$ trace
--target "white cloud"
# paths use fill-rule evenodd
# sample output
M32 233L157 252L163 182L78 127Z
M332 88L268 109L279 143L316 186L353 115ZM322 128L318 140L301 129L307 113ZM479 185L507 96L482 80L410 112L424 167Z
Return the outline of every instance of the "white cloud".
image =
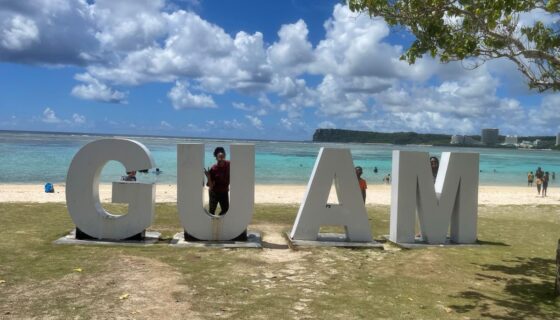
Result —
M560 115L559 111L560 101L560 94L556 93L554 94L546 95L542 100L541 104L536 108L529 111L527 118L528 126L530 126L534 129L538 129L537 132L545 132L549 134L557 134L560 130Z
M73 88L71 93L76 97L83 99L111 103L127 103L126 98L127 94L113 89L93 77L88 73L76 75L75 79L84 82L84 84L78 85Z
M546 25L550 25L556 23L560 20L560 16L557 14L548 12L540 8L531 10L530 12L524 12L519 15L519 26L533 26L538 20Z
M160 127L166 129L171 129L174 127L171 124L166 121L163 121L163 119L160 123Z
M184 131L197 133L208 132L208 130L207 128L203 128L197 125L192 123L188 123L183 129Z
M281 118L280 121L281 125L286 129L288 130L292 130L293 123L290 119L286 118Z
M502 126L511 131L521 128L558 128L555 95L543 96L542 103L529 113L517 99L501 98L504 84L525 85L513 67L503 68L504 62L491 62L474 71L467 70L459 63L441 64L429 57L424 57L411 66L399 59L404 47L394 44L395 38L389 39L390 29L382 19L351 12L346 5L336 4L329 20L324 23L325 35L314 48L309 39L309 28L304 20L280 26L277 40L268 45L261 32L230 34L218 25L205 20L195 12L182 10L172 3L161 0L86 1L82 0L39 0L31 2L10 0L4 2L0 9L0 61L53 65L77 65L86 69L75 77L78 82L72 90L72 95L82 99L125 104L128 93L114 89L154 82L170 83L172 87L167 95L175 109L190 108L218 108L213 96L233 90L238 94L258 98L257 102L233 103L233 108L251 113L243 124L235 119L208 122L207 127L215 129L247 129L262 126L261 116L280 112L278 126L291 130L308 128L303 119L310 107L319 118L319 125L335 127L375 128L384 131L407 130L472 133L482 126ZM82 124L87 121L83 115L61 121L50 108L42 121ZM548 23L559 20L539 10L531 13ZM535 19L530 14L521 16L521 24L533 23ZM190 0L189 6L198 6L197 0ZM207 130L200 127L188 129L184 130Z
M286 130L291 132L294 133L300 132L301 133L309 134L316 128L310 128L310 126L304 121L300 119L296 118L281 118L280 121L280 126Z
M1 38L0 44L5 48L9 50L21 50L26 48L32 43L37 41L39 38L39 31L34 21L25 17L19 15L15 15L5 23L2 27L3 30L0 32Z
M312 66L313 71L320 74L331 74L341 76L351 76L392 78L399 76L397 69L402 65L408 65L398 59L402 51L402 47L389 45L382 40L389 35L389 26L380 18L371 19L368 15L351 12L346 5L337 4L334 8L333 17L325 23L326 33L326 38L318 43L316 50L317 60Z
M232 120L224 120L220 125L216 125L226 129L230 129L236 130L244 128L244 125L237 120L238 119L234 119Z
M326 116L331 116L347 118L357 118L368 110L366 103L367 96L362 94L348 93L342 90L338 81L341 78L336 78L330 74L324 77L323 82L319 85L318 89L320 105L319 111Z
M80 125L85 123L86 121L86 117L84 115L80 115L76 113L75 112L72 116L72 120L74 124Z
M324 129L332 128L336 128L336 126L333 122L329 121L322 121L317 125L319 129L320 128L326 128Z
M239 110L246 111L254 111L256 107L255 106L247 105L244 103L237 102L233 102L232 104L234 108Z
M163 9L165 1L161 0L122 0L118 1L104 0L97 0L93 6L92 12L96 20L97 31L95 33L95 37L99 42L100 46L105 50L120 50L129 51L148 46L152 44L155 40L166 32L166 22L161 11Z
M25 1L9 0L3 2L0 8L0 21L8 22L0 25L1 44L0 49L0 60L14 62L40 64L69 64L82 65L92 61L99 61L101 51L99 45L94 36L95 24L94 5L82 0L41 0L29 2Z
M197 95L191 93L188 89L186 83L178 81L168 94L173 106L176 110L187 108L215 108L217 107L212 97L208 95L203 94Z
M308 32L306 23L300 19L296 23L292 24L283 25L278 33L279 41L270 46L267 51L268 57L272 65L277 72L282 73L290 71L294 73L298 73L304 70L308 64L314 60L313 49L311 43L307 40Z
M263 125L262 120L261 120L257 117L249 115L244 116L250 121L251 125L257 129L261 130L263 129Z
M56 115L55 111L52 109L48 107L45 109L44 110L42 115L42 119L41 119L43 122L51 124L60 123L61 121Z
M68 119L62 119L57 116L55 110L48 107L43 110L40 120L45 123L50 124L56 124L66 126L81 126L86 124L86 116L82 115L76 113L72 114L72 117Z

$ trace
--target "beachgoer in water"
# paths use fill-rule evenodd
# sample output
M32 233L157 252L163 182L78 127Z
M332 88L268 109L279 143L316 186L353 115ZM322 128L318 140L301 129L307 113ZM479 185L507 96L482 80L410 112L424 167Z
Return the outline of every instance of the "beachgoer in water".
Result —
M127 171L127 176L123 176L121 180L124 181L137 181L136 176L136 171L129 171L128 173Z
M439 168L439 160L437 157L433 156L431 157L430 158L430 164L432 172L432 173L434 180L436 179Z
M534 176L532 171L530 172L529 172L527 176L528 182L528 186L533 186Z
M355 169L356 175L358 179L360 189L364 203L365 203L366 197L366 193L367 185L366 181L362 178L361 177L363 173L363 171L362 167L358 166Z
M156 168L156 171L155 169L154 174L158 175L164 172L162 171L158 168Z
M547 191L549 180L549 172L546 172L543 177L542 184L542 197L546 197L547 195Z
M373 170L373 171L376 175L378 172L378 168L375 166Z
M225 160L226 156L225 149L222 147L217 147L213 153L217 162L212 167L207 170L205 168L205 174L208 180L207 186L209 187L209 213L214 215L218 204L220 205L221 210L219 215L223 215L226 214L229 208L229 196L230 172L230 161Z
M555 172L552 172L552 180L555 180Z

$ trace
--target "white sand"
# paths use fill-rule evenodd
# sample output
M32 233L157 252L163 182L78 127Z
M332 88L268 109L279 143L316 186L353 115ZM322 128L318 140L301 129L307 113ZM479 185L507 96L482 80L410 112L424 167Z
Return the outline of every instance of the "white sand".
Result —
M555 186L548 189L548 197L543 198L537 195L536 187L480 186L479 191L479 204L486 205L506 205L513 204L517 205L554 204L560 204L560 188ZM61 184L55 184L55 193L51 194L44 193L44 186L37 184L0 184L0 202L33 202L37 203L60 202L65 202L65 186ZM306 189L306 185L256 185L255 202L260 203L283 204L300 204L303 198ZM369 185L367 193L367 204L375 204L390 205L390 185ZM156 202L176 202L176 185L168 184L157 184ZM110 202L111 196L111 186L103 183L100 187L100 194L102 202ZM335 200L334 189L331 193L331 202ZM207 192L204 192L206 198Z

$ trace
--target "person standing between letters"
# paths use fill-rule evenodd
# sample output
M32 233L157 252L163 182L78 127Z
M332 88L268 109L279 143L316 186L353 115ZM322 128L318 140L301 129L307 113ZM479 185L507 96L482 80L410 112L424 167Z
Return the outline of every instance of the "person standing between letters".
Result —
M433 156L429 158L430 162L430 165L433 177L435 182L439 169L439 160L437 157Z
M359 184L359 185L361 192L362 197L365 204L366 197L367 182L361 177L363 173L363 171L362 167L358 166L354 168L356 169L355 170Z
M215 215L218 203L220 206L220 211L219 215L223 215L226 214L229 208L229 195L230 173L230 162L226 160L226 153L224 147L216 147L213 154L217 162L209 169L205 169L205 174L208 180L207 186L209 187L209 214Z

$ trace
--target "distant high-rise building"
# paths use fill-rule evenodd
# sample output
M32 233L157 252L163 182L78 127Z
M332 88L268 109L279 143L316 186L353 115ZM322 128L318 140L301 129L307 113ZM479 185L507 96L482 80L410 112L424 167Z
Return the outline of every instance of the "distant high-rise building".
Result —
M485 128L487 129L482 129L481 138L483 144L488 145L493 145L497 144L498 141L499 129L493 128Z
M517 136L511 136L509 135L505 137L505 140L504 145L516 145L518 144L518 140Z
M556 137L556 144L554 145L559 146L560 144L560 133L558 133Z

